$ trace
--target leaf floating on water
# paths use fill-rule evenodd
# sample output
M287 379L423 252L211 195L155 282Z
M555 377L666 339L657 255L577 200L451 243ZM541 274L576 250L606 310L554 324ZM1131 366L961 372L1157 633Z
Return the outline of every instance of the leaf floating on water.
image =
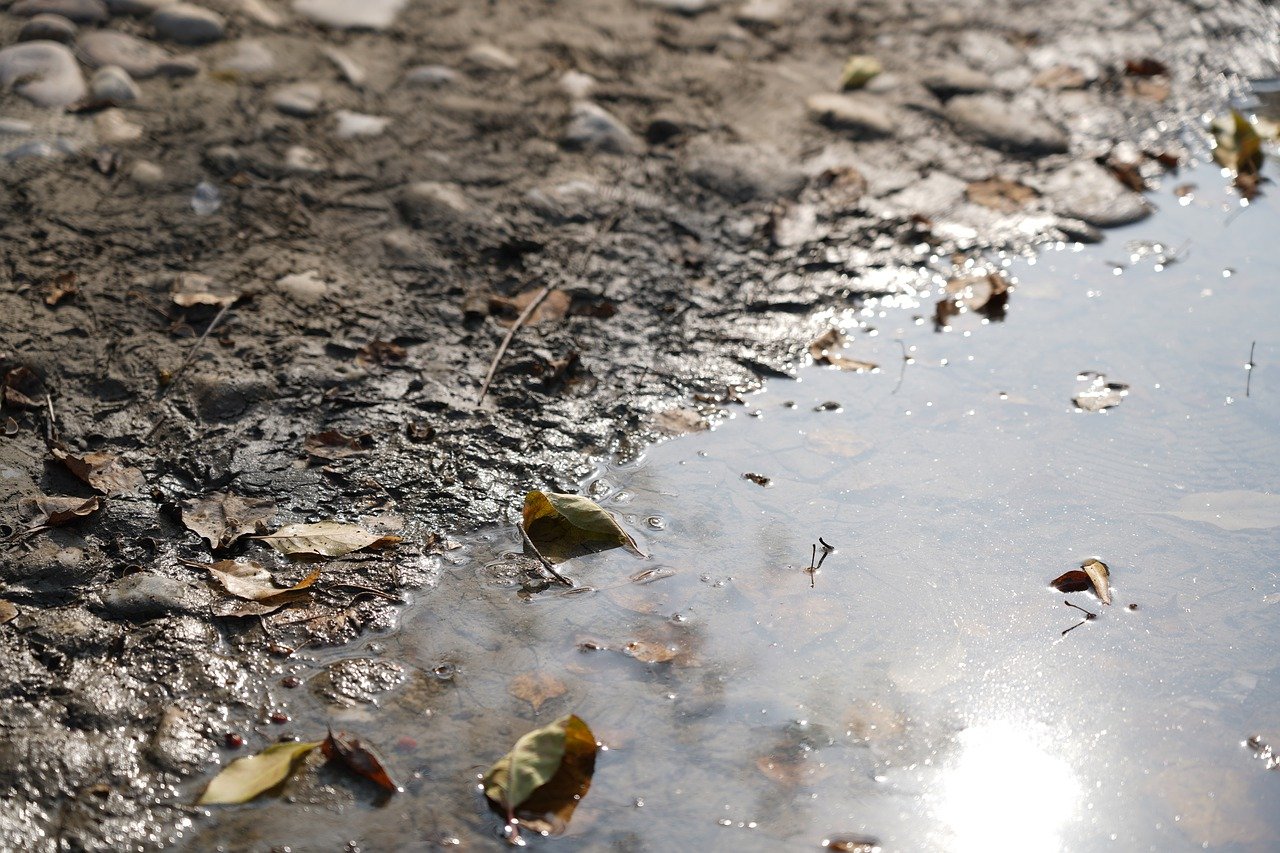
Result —
M642 570L631 575L628 579L631 583L638 585L646 585L676 575L675 570L667 568L653 568Z
M1082 563L1081 568L1091 582L1097 595L1104 605L1110 605L1112 600L1109 578L1109 568L1105 563L1093 558L1089 558Z
M1088 382L1087 387L1073 398L1073 402L1079 409L1090 412L1098 412L1117 406L1129 392L1129 385L1122 383L1109 382L1104 374L1090 371L1077 375L1077 381Z
M18 613L17 607L7 600L0 599L0 625L3 625L17 617Z
M622 546L638 556L643 556L632 537L623 530L613 515L588 498L576 495L554 493L532 490L526 496L523 511L522 524L529 538L544 556L553 561L563 561L579 553L589 544L602 544L612 547Z
M840 330L832 327L812 341L809 346L809 351L816 364L823 364L835 367L841 370L853 372L869 372L877 369L878 365L874 363L850 358L841 355L835 350L841 350L846 346L847 338Z
M549 673L541 672L536 672L518 675L511 682L508 689L511 695L529 703L535 712L539 711L541 706L546 702L565 694L567 689L563 681Z
M767 488L772 485L772 480L768 477L757 473L747 472L742 475L742 478L754 483L760 487Z
M309 456L329 460L337 460L367 452L372 446L372 437L368 434L349 436L333 429L307 437L304 441L304 448Z
M401 792L402 788L393 779L378 754L364 744L356 737L346 732L335 733L331 731L321 745L322 752L329 761L338 761L353 773L371 781L386 790L395 793Z
M1001 213L1012 213L1018 211L1037 198L1039 194L1034 189L1018 182L999 178L992 178L987 180L970 183L966 189L966 197L971 202Z
M1234 182L1242 197L1250 200L1257 195L1264 158L1261 137L1254 125L1239 111L1233 110L1230 115L1221 117L1213 122L1212 129L1215 140L1214 159L1221 165L1236 172Z
M826 849L840 853L878 853L882 850L879 840L871 836L859 835L846 835L827 838L822 841L822 846Z
M265 523L275 515L276 504L271 499L243 498L231 493L214 492L208 495L183 501L181 514L183 522L188 528L209 542L210 547L215 550L226 549L243 536L263 532Z
M78 456L72 453L63 445L55 444L50 447L51 454L65 465L72 474L96 490L107 495L127 494L139 491L146 483L140 470L129 466L117 455L106 452L94 452Z
M276 586L269 571L259 564L249 559L240 558L233 560L225 560L207 564L203 563L194 564L206 568L214 579L229 593L240 598L253 601L268 601L282 595L307 589L320 577L320 570L316 570L292 587L284 588Z
M1078 569L1067 572L1050 582L1051 586L1061 592L1068 593L1086 591L1092 587L1092 582L1088 574Z
M385 547L400 542L400 537L369 532L357 525L331 521L310 524L297 524L289 525L260 538L280 553L290 556L317 556L338 557L360 550Z
M274 744L256 755L237 759L221 771L208 785L197 802L198 805L224 804L237 804L247 802L285 781L310 752L320 746L323 742L287 742Z
M1225 491L1190 495L1182 497L1178 510L1166 514L1186 520L1205 522L1229 531L1280 527L1280 495L1248 491Z
M493 807L510 818L519 813L522 823L547 832L562 831L569 821L578 803L588 792L594 770L597 747L594 735L586 724L576 715L566 715L552 723L523 735L508 754L496 762L485 775L483 780L485 793Z
M843 91L859 89L883 72L883 67L880 61L872 55L854 55L848 59L842 70L840 84Z

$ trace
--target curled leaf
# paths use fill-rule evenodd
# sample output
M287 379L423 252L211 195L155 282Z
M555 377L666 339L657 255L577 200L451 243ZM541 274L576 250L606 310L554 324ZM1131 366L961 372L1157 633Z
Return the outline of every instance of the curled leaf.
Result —
M237 759L221 771L207 786L197 802L198 805L224 804L237 804L247 802L285 781L306 756L323 742L285 742L271 745L256 755Z
M512 680L508 689L513 697L528 702L532 707L536 713L545 702L565 694L567 688L563 681L553 675L543 672L535 672L518 675Z
M60 526L89 515L99 510L102 504L98 497L89 498L54 496L40 496L32 499L31 503L43 517L36 525L41 528Z
M232 560L224 560L207 564L197 564L207 569L212 577L229 593L240 598L253 601L269 601L283 595L304 590L311 586L321 576L318 568L292 587L284 588L276 586L269 571L254 561L242 558Z
M496 810L510 817L520 812L522 822L547 831L559 831L568 823L578 803L588 792L594 768L597 747L594 735L586 724L576 715L566 715L550 724L523 735L508 754L494 764L484 776L484 793Z
M208 495L183 501L181 515L183 523L191 530L209 542L210 547L215 550L227 548L240 538L261 531L261 527L274 516L276 504L270 499L242 498L234 494L216 492Z
M1233 110L1230 116L1221 118L1213 123L1213 132L1215 139L1214 158L1220 165L1235 171L1235 185L1244 198L1251 199L1257 194L1264 157L1261 137L1254 125L1239 111Z
M610 547L621 546L639 556L643 556L632 537L623 530L613 515L591 500L582 496L545 492L534 490L527 493L523 510L522 524L529 538L543 555L552 560L562 561L585 551L588 544L603 544Z
M7 600L0 599L0 625L3 625L17 617L18 613L17 607Z
M1060 592L1069 593L1086 591L1092 586L1092 582L1085 572L1077 569L1064 573L1049 583Z
M400 542L400 537L369 532L357 525L331 521L310 524L292 524L260 538L280 553L291 556L318 556L337 557L368 548L380 548Z
M63 445L55 444L50 447L51 454L65 465L72 474L96 490L108 495L125 494L139 491L145 484L141 471L125 464L119 456L106 452L93 452L78 456L72 453Z
M372 749L364 745L358 738L345 732L335 733L331 731L321 745L323 754L331 761L338 761L352 772L371 781L390 792L401 792L401 788L392 778L381 759Z
M1081 568L1091 581L1097 595L1104 605L1111 605L1111 593L1109 579L1109 567L1097 559L1089 558L1082 563Z

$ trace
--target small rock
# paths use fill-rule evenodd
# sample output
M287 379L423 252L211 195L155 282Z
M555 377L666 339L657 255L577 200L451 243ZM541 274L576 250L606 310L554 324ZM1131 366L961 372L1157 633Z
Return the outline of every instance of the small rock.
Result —
M411 224L420 228L427 228L469 216L472 212L471 204L456 185L427 181L410 184L403 192L399 200L399 207L404 218Z
M363 86L367 79L367 75L365 71L358 63L345 53L334 48L325 48L324 54L335 66L346 81L357 88Z
M272 95L272 105L280 112L286 115L303 118L313 117L318 113L323 102L323 91L318 84L303 82L289 85L279 89Z
M89 24L102 23L109 18L108 6L100 0L20 0L9 7L10 14L23 17L31 17L44 14L57 15L76 23Z
M590 95L597 81L589 75L575 70L571 70L564 73L558 82L559 89L574 100L586 99Z
M310 304L317 302L324 298L329 290L329 286L313 269L302 273L288 275L281 278L276 282L276 286L284 293L299 303Z
M286 22L284 16L261 0L239 0L237 5L239 11L252 20L272 30L280 27Z
M162 63L169 59L169 55L163 48L125 33L107 30L88 32L80 38L77 45L77 51L82 60L91 67L120 66L135 79L145 79L156 75Z
M688 176L695 183L734 203L744 203L756 200L771 200L782 197L793 198L799 194L807 182L806 175L782 158L748 146L718 146L694 157L688 168Z
M380 135L385 131L390 122L390 118L342 110L335 112L337 123L336 134L338 138L347 139L362 137L372 137Z
M530 208L541 217L554 222L589 221L603 217L611 207L611 201L596 182L586 179L576 179L530 190L524 197Z
M145 16L151 14L163 6L174 1L172 0L106 0L106 4L111 14Z
M103 653L118 641L121 631L119 627L98 617L83 607L77 605L50 609L36 608L25 609L17 625L33 643L62 650L66 653L90 656Z
M340 29L360 29L383 30L390 27L406 4L406 0L332 0L294 0L293 7L297 13L319 24Z
M973 138L991 147L1028 155L1064 153L1068 150L1068 140L1063 131L1038 114L1014 105L1000 98L989 95L956 96L947 103L946 113L953 126L962 134Z
M643 5L688 16L697 15L715 9L719 4L718 0L638 0Z
M3 152L2 159L7 162L12 162L24 159L59 159L79 152L79 144L74 140L63 137L58 137L51 141L41 140L33 140Z
M167 58L157 66L157 72L160 76L171 78L183 78L196 76L200 73L202 66L201 62L195 56L176 56Z
M1084 244L1095 244L1103 241L1104 236L1100 230L1089 224L1077 219L1061 217L1053 221L1053 225L1066 239Z
M410 69L405 76L405 81L408 85L437 87L454 83L458 77L458 72L451 68L441 65L421 65Z
M40 14L33 17L24 24L18 34L18 40L22 42L44 40L53 41L65 44L69 44L75 40L76 32L76 25L70 20L60 15L48 14Z
M130 180L142 187L156 187L164 181L164 170L158 165L152 162L144 160L139 160L133 164L129 172Z
M203 726L196 716L177 705L166 708L160 717L154 734L147 748L147 757L159 767L172 773L185 775L205 766L216 756L203 730Z
M286 171L295 174L317 174L322 172L327 168L327 164L319 154L305 147L296 145L290 147L286 150L283 163Z
M194 213L199 216L208 216L214 214L222 207L222 195L216 186L206 181L201 181L196 186L191 197L190 204Z
M113 108L101 111L94 116L94 126L100 142L109 145L125 145L137 141L142 138L144 131L143 127L130 121L121 110Z
M495 45L485 43L472 46L465 55L466 62L473 67L482 71L499 72L515 70L520 63L513 56Z
M190 613L210 604L211 597L206 588L151 572L143 571L123 577L106 586L101 592L102 608L111 616L142 620L160 617L170 613Z
M988 91L994 87L992 79L986 73L961 65L944 65L927 70L920 76L920 83L940 98L947 99L958 95L971 94Z
M161 37L184 45L199 45L214 42L224 37L227 23L221 14L205 8L182 2L175 2L160 7L151 15L150 21L157 34Z
M1057 212L1101 229L1129 224L1144 219L1152 213L1152 207L1143 196L1123 186L1104 168L1090 161L1077 161L1054 173L1044 183L1045 194L1049 196Z
M269 380L250 373L236 376L209 372L192 374L188 381L197 412L202 420L208 422L224 422L233 420L245 414L258 402L275 396L275 389Z
M819 93L806 98L806 108L814 119L834 129L849 130L869 136L889 136L894 132L895 122L886 103L868 96Z
M61 107L82 100L88 92L76 58L65 45L52 41L30 41L0 49L0 89L8 89L40 106L49 107Z
M28 135L35 131L35 125L31 122L19 119L0 117L0 135Z
M748 27L771 28L777 27L784 21L788 7L788 0L748 0L735 14L735 19L738 23Z
M639 150L641 146L635 135L621 121L596 104L586 101L579 101L572 106L569 121L563 141L565 146L572 149L597 150L615 153L630 153Z
M263 77L275 68L275 53L262 41L255 39L243 39L231 44L229 54L215 64L214 68L217 72L234 76L253 77Z
M127 72L118 66L104 66L94 73L90 80L90 91L93 102L99 105L113 105L117 106L134 102L140 97L140 91L137 85Z

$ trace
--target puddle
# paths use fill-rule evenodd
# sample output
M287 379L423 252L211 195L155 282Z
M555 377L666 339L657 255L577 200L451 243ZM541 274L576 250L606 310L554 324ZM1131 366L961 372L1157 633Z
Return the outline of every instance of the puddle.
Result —
M328 772L306 774L276 798L197 822L195 843L224 849L383 850L442 845L493 850L501 827L477 794L478 777L522 732L574 711L604 743L592 787L562 838L532 843L564 850L813 850L825 839L874 835L886 850L936 850L1269 849L1280 830L1280 781L1249 736L1280 741L1280 557L1275 553L1280 485L1280 291L1276 279L1280 214L1266 196L1241 214L1216 169L1202 166L1153 194L1160 213L1092 248L1064 247L1004 263L1015 284L1003 311L945 315L951 331L934 331L939 284L833 319L850 337L846 357L880 364L872 374L811 367L732 408L717 430L660 444L635 463L602 471L588 488L638 536L649 560L612 550L562 567L590 591L524 593L517 533L493 530L444 555L443 581L404 612L401 630L336 650L303 650L280 670L302 682L277 694L292 723L261 730L312 736L331 722L379 745L407 789L391 799ZM1114 603L1104 607L1091 592L1059 594L1047 582L1093 555L1110 564ZM549 695L538 711L510 692L515 678L546 674ZM835 547L816 572L806 571L820 537ZM1083 618L1064 599L1100 615L1063 635ZM653 648L675 653L667 663L643 662ZM1072 402L1109 394L1110 408ZM1179 199L1172 188L1189 182L1200 189Z

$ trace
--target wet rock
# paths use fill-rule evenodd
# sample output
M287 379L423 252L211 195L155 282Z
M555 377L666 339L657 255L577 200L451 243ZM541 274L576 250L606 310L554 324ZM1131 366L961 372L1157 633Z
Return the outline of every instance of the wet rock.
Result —
M920 78L920 83L940 98L946 99L959 95L973 94L987 91L995 87L991 77L985 73L963 65L944 65L927 70Z
M318 24L341 29L360 29L383 30L391 27L408 0L360 0L356 2L349 0L295 0L293 6L296 12Z
M38 15L56 15L76 23L93 24L104 22L109 16L108 7L100 0L20 0L9 7L10 14L23 17L32 17Z
M111 14L124 15L145 16L151 14L163 6L173 2L173 0L106 0L106 4Z
M390 118L343 110L339 110L334 114L337 121L336 136L341 139L378 136L384 133L390 122Z
M242 39L229 46L232 51L214 65L215 71L224 74L247 77L262 77L268 75L275 67L275 53L262 41L255 39Z
M165 709L161 714L154 733L146 749L146 755L155 765L166 771L181 775L187 775L205 766L214 759L216 753L205 734L203 721L193 712L176 704Z
M406 84L416 86L439 87L455 83L459 75L456 70L442 65L421 65L410 69L406 74L404 79Z
M507 72L515 70L519 65L518 60L509 53L494 45L485 43L472 46L466 53L465 58L467 64L476 70L488 72Z
M172 613L192 613L210 604L211 596L207 588L151 572L143 571L125 576L106 586L100 593L102 608L108 616L137 620L146 620L163 616Z
M1044 193L1051 198L1054 209L1059 213L1099 228L1115 227L1132 223L1151 215L1152 208L1145 198L1120 184L1106 169L1090 161L1077 161L1051 175L1044 183Z
M303 118L313 117L319 112L323 102L323 91L318 84L302 82L289 85L277 90L272 96L271 103L278 111L286 115Z
M621 154L637 152L641 146L636 136L618 119L596 104L586 101L579 101L573 105L563 141L565 147L576 150L595 150Z
M48 14L40 14L33 17L23 25L18 35L18 40L23 42L45 40L68 44L75 40L76 32L76 25L70 20L60 15Z
M290 146L285 153L283 164L286 171L295 174L318 174L326 170L327 164L321 155L303 146Z
M830 93L819 93L806 98L806 108L814 119L834 129L847 130L870 136L887 136L893 134L896 123L886 102L871 97Z
M533 189L527 193L525 199L530 208L542 218L555 222L589 221L602 218L612 206L596 182L586 179L576 179Z
M794 198L805 186L807 178L803 172L776 156L747 146L721 146L695 154L688 167L688 175L693 182L735 203L741 203L757 200L770 200L782 197Z
M1062 130L1035 112L1014 105L998 97L990 95L955 96L946 106L946 115L958 132L989 146L1015 153L1030 155L1065 153L1068 149L1068 139Z
M175 2L161 7L150 16L150 22L158 36L185 45L199 45L214 42L223 38L226 30L226 22L222 15L209 9L182 2Z
M14 624L29 640L41 646L53 649L65 655L95 656L103 654L116 644L123 635L123 629L113 623L105 621L80 605L47 609L27 608Z
M135 720L143 714L145 705L141 697L141 684L118 666L99 660L78 658L72 661L70 670L63 678L57 697L66 709L68 724L76 728L88 730L101 730L120 726Z
M1085 244L1094 244L1102 242L1104 236L1099 229L1083 221L1076 219L1060 217L1053 222L1053 227L1060 231L1065 239Z
M313 304L323 299L329 293L329 286L313 269L302 273L288 275L277 280L276 287L283 293L295 301L304 304Z
M140 90L128 72L118 66L104 66L94 73L90 80L90 91L93 102L97 104L120 105L135 102L140 96Z
M94 115L94 127L100 142L109 145L126 145L140 140L144 134L144 128L140 125L133 122L119 109L106 109Z
M13 583L22 583L32 588L63 592L89 583L97 578L100 568L88 553L88 543L72 530L53 530L33 543L29 548L0 562L0 579ZM21 159L10 151L6 159ZM44 156L64 156L55 152Z
M201 62L195 56L178 56L167 58L157 66L157 75L169 78L183 78L197 76L202 68Z
M405 679L405 669L400 665L390 661L364 658L344 660L329 666L324 673L313 680L312 689L336 705L347 706L375 701L380 694L388 691L401 684Z
M85 34L78 40L77 51L82 60L91 67L119 66L136 79L145 79L156 75L162 64L171 57L164 49L152 43L121 32L102 30Z
M256 403L274 396L274 387L266 380L253 375L231 376L215 373L199 373L191 376L189 383L198 414L205 422L223 422L233 420L244 414Z
M30 41L0 49L0 88L8 89L40 106L51 107L65 106L83 99L87 92L86 84L73 54L65 45L52 41Z

